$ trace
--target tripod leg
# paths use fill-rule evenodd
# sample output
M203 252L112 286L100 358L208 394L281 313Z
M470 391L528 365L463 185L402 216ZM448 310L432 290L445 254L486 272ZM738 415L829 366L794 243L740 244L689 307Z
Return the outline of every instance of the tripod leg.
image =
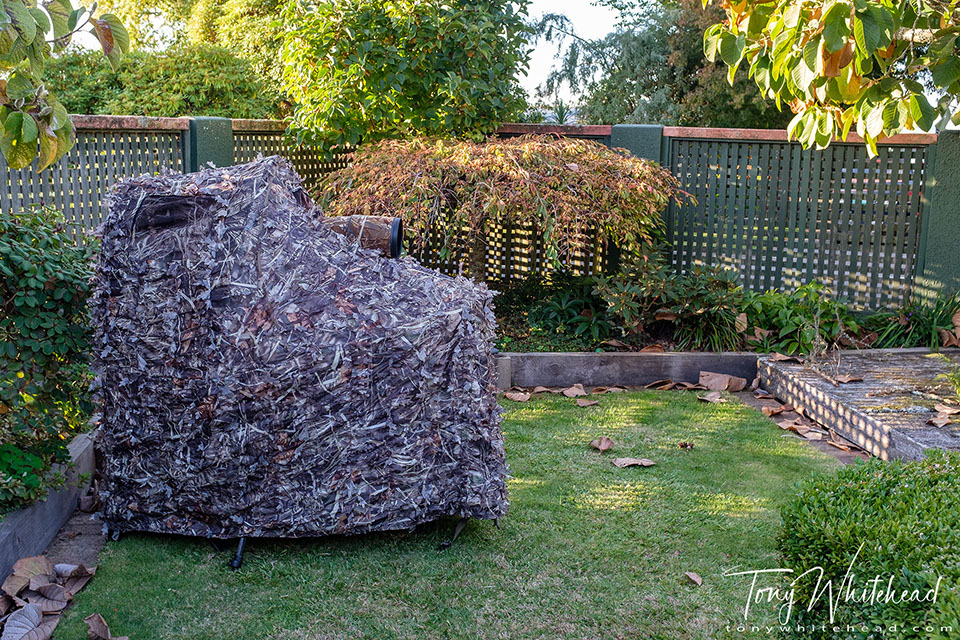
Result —
M240 537L236 553L229 563L229 566L234 570L238 570L242 565L244 556L245 542L245 537Z
M440 546L440 550L445 550L451 547L452 545L465 527L469 519L467 518L461 518L458 522L455 528L453 536L450 540L444 541Z

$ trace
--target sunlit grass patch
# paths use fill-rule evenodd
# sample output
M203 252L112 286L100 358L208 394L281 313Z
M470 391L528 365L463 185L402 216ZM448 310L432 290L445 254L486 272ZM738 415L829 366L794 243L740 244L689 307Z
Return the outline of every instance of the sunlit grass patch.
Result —
M440 553L437 546L452 533L453 522L433 523L411 532L300 541L252 541L242 570L233 574L226 566L230 552L216 552L203 540L130 534L106 547L97 576L78 598L58 631L57 638L85 638L82 618L95 611L104 614L114 632L142 640L425 638L620 638L671 639L724 637L722 626L737 620L746 597L746 583L722 575L732 567L775 567L774 538L779 521L777 509L800 478L836 467L833 459L784 433L760 414L735 402L717 405L698 402L693 394L674 392L604 394L597 406L580 408L568 397L540 395L523 404L505 401L504 433L510 471L511 510L498 531L490 522L472 522L451 549ZM613 457L647 457L657 462L655 467L616 468ZM616 447L603 455L588 447L589 441L603 434L613 438ZM702 587L693 587L682 575L693 570L705 579ZM695 443L692 451L678 449L679 441Z

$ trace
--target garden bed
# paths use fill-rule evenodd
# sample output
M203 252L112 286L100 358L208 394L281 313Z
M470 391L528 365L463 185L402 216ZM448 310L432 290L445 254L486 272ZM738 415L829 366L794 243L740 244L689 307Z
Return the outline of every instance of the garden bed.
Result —
M774 542L779 520L777 509L798 480L839 465L833 458L778 430L764 415L735 401L710 405L685 392L630 392L599 396L599 404L581 409L573 399L544 393L523 404L505 401L504 434L512 476L509 481L511 508L498 529L488 522L471 522L449 550L438 552L438 545L451 536L454 521L424 525L413 531L299 541L250 541L242 571L232 572L226 567L231 551L216 552L206 540L130 533L105 548L95 580L75 599L57 634L64 638L85 637L84 617L100 611L114 632L141 640L325 638L677 638L700 639L724 637L725 625L741 618L749 581L722 576L728 568L777 567ZM622 456L650 458L656 466L617 468L611 459ZM615 447L603 455L587 445L600 434L614 439ZM758 606L750 620L772 621L772 612ZM695 571L704 581L698 588L684 574ZM693 442L693 450L679 449L680 441Z
M50 491L46 499L3 515L0 521L0 581L9 574L14 563L21 558L42 553L54 538L61 527L75 510L81 490L81 481L94 471L94 441L92 432L76 436L68 446L73 465L65 469L66 487Z

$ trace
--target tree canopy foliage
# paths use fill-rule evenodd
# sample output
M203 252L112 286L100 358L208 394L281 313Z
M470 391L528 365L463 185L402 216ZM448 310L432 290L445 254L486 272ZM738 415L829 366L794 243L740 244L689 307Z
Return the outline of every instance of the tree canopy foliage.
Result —
M285 38L281 57L283 64L283 89L296 105L292 126L300 141L325 149L385 138L425 134L476 136L491 132L501 121L521 114L525 101L516 76L528 66L530 28L525 21L528 0L500 0L437 2L418 0L290 0L284 8Z
M707 58L723 60L731 75L744 66L763 92L779 104L787 103L796 115L789 125L790 134L808 147L823 148L836 138L844 138L854 128L874 154L879 140L907 130L945 126L951 120L960 125L957 99L960 94L960 57L957 50L960 20L957 2L909 0L744 0L723 2L726 19L705 31L704 48Z
M540 90L549 95L566 83L579 98L578 115L581 121L592 123L616 122L674 124L693 126L763 127L786 125L790 117L765 100L749 79L745 70L737 74L734 86L727 85L725 69L706 60L702 48L702 36L705 29L723 17L720 8L703 9L699 0L673 0L665 3L631 0L604 0L599 3L615 9L620 17L613 32L598 40L584 40L575 36L575 26L562 16L547 15L538 24L538 34L565 47L558 65Z
M161 51L173 46L188 44L210 44L222 47L251 62L258 73L269 75L274 81L279 81L278 53L281 42L280 11L284 0L100 0L100 8L111 11L120 17L129 28L133 48Z
M143 115L148 116L212 116L242 118L275 118L282 115L280 98L275 87L256 72L251 63L218 46L205 44L175 46L163 52L140 50L123 55L116 70L105 64L99 54L72 49L48 62L47 72L48 84L57 94L61 103L70 113Z
M45 65L54 53L63 50L77 32L88 32L96 38L111 65L116 65L129 45L128 34L118 18L110 13L95 17L85 8L74 9L70 0L49 0L40 5L30 0L3 0L0 12L0 126L2 130L0 149L9 167L17 169L27 167L38 157L40 169L47 167L68 151L74 143L74 130L67 111L44 84Z

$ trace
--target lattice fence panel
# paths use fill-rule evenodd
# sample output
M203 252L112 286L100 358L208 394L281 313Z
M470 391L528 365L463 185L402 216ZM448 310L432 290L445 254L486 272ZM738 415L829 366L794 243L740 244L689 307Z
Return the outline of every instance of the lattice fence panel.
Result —
M311 194L316 195L320 179L325 174L347 166L351 160L351 153L340 153L328 161L315 151L291 145L283 132L274 131L260 132L248 132L234 131L234 159L237 164L253 161L259 153L264 156L281 155L290 161L303 180L306 188Z
M670 141L670 168L686 190L697 199L697 204L671 208L667 217L667 234L673 249L672 257L675 267L682 270L696 264L721 264L735 268L748 289L792 288L816 279L860 309L878 308L904 301L911 291L915 274L921 224L921 192L924 182L926 146L881 145L878 157L869 159L862 144L836 144L823 151L804 151L797 145L784 142L711 140L675 138Z
M490 281L505 281L522 279L534 273L545 274L555 270L542 237L532 226L509 226L495 226L488 230L484 239L485 251L486 279ZM585 248L560 258L561 262L576 275L598 275L610 269L610 255L595 234L589 237ZM429 233L425 250L412 252L414 256L424 265L452 275L461 272L460 261L452 256L443 256L441 250L444 244L446 226L439 226Z
M79 130L75 147L54 166L38 173L36 162L31 168L11 171L0 157L0 205L4 210L18 212L33 206L49 206L60 210L68 221L77 223L78 231L91 232L100 224L104 210L102 200L114 183L121 178L157 172L164 168L183 171L183 144L181 131L109 130L97 131Z

